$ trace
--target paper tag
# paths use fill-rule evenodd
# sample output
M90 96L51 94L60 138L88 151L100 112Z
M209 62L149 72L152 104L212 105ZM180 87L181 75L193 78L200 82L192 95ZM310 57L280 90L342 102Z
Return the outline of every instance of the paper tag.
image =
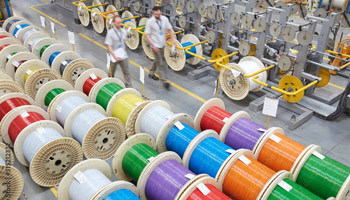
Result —
M174 125L180 130L181 130L185 128L181 122L177 121L177 123L176 121Z
M210 193L212 191L208 190L210 189L208 188L202 183L201 183L197 185L197 188L201 191L203 195L206 195Z
M22 112L24 113L21 113L21 117L24 118L28 117L30 115L26 112Z
M62 111L62 107L59 105L56 109L57 112L61 112Z
M141 65L140 67L140 80L142 84L145 84L144 75L145 74L144 69Z
M215 82L215 87L213 95L215 96L216 95L217 87L217 79Z
M173 53L175 51L176 47L175 45L172 45L171 50Z
M313 154L314 155L320 159L322 160L326 157L320 153L316 151L314 151Z
M12 55L8 55L7 58L7 59L11 59Z
M110 19L109 22L109 24L112 24L113 23L113 19Z
M20 31L17 31L15 35L14 34L15 38L19 38L18 37Z
M240 76L241 73L240 72L236 70L231 68L231 71L235 79L236 78L239 76Z
M70 45L71 44L75 44L74 32L68 31L68 36Z
M262 114L271 116L276 117L277 113L278 105L279 101L278 99L274 99L266 97L265 98L263 108Z
M248 158L243 155L239 157L239 161L240 160L245 164L247 165L251 163L251 162Z
M42 27L46 27L45 18L46 17L40 16L41 25Z
M16 28L21 29L21 26L18 24L17 26L16 24Z
M195 176L196 175L190 174L186 174L185 177L189 179L193 179Z
M90 75L90 76L93 80L97 79L96 75L93 73L91 74Z
M232 149L228 149L225 151L231 154L235 153L236 151Z
M44 134L46 132L44 128L40 127L37 129L35 130L40 134Z
M20 66L18 65L20 64L16 61L13 61L12 64L13 65L16 67Z
M127 30L127 32L130 32L132 28L133 27L129 27Z
M225 123L230 119L226 117L223 119L223 123L224 121Z
M54 22L51 21L50 23L51 25L51 29L52 33L55 33L55 26Z
M32 69L31 71L30 69L26 71L26 74L29 75L32 73Z
M93 17L96 16L97 13L95 12L94 11L92 15Z
M282 139L275 135L272 135L268 138L276 142L277 143L279 143Z
M260 128L256 130L260 131L258 132L266 132L266 129Z
M63 65L67 65L69 63L65 60L60 63Z
M148 161L151 162L154 158L155 157L152 157L148 158Z
M282 181L279 182L278 185L288 192L292 189L293 189L293 187L289 185L289 184L282 180Z
M85 182L87 178L86 177L81 171L78 171L74 176L74 177L76 180L77 181L81 184L81 183Z
M109 54L107 51L107 58L106 67L109 72L110 69L110 63L111 59Z

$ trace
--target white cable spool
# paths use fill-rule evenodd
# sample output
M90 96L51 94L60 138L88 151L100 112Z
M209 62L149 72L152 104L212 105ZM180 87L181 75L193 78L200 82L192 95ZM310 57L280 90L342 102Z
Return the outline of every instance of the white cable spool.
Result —
M30 35L37 32L42 31L42 29L41 29L36 26L30 26L23 28L21 31L20 33L19 31L18 38L19 39L24 43L25 41L28 37Z
M114 15L118 15L118 12L113 12L115 13L110 13L106 15L107 17L111 18L110 20L106 21L106 26L107 32L113 25L113 21L112 23L113 17ZM115 6L111 5L108 5L106 9L106 12L115 11L117 10Z
M50 38L50 35L46 32L40 31L38 32L32 33L28 36L27 37L24 41L23 44L24 46L32 51L33 51L33 46L40 40L44 38Z
M52 38L46 37L44 38L38 39L35 41L33 41L32 49L32 53L34 54L40 58L41 56L40 57L40 52L43 47L47 45L52 45L58 43L58 41ZM45 53L45 52L47 49L43 52Z
M100 15L101 11L97 8L92 8L93 13L91 15L91 19L93 26L94 30L98 33L102 34L105 28L105 25L107 22L105 18Z
M338 9L336 10L345 11L349 2L349 0L332 0L332 7Z
M8 73L3 70L0 69L0 80L13 80L13 79Z
M82 8L87 6L82 2L79 2L77 8L78 17L80 21L83 26L88 26L90 22L90 12L87 10Z
M247 96L249 92L256 92L261 90L264 87L253 81L253 77L247 78L243 77L244 73L246 75L252 74L265 68L263 64L260 60L255 57L251 56L247 56L240 60L239 64L230 63L225 65L233 69L230 71L223 69L221 70L219 80L220 78L220 84L225 94L234 100L239 100L243 99ZM267 72L265 71L260 74L258 74L259 76L258 80L265 83L267 79ZM237 75L233 75L234 72Z

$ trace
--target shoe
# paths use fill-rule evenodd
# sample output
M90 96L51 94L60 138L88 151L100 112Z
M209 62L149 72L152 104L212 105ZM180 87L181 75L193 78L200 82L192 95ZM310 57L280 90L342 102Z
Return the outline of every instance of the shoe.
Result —
M151 78L154 80L158 81L159 79L157 76L153 75L148 75L150 79Z
M163 85L164 88L168 90L170 88L170 84L168 82L164 82Z

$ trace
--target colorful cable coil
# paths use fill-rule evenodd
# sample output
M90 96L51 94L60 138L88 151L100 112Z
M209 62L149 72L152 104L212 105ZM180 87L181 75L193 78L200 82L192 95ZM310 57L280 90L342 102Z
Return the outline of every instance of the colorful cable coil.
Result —
M60 88L56 88L51 90L46 94L45 99L45 105L48 106L49 106L53 99L61 93L65 91L64 89Z
M115 83L111 83L104 85L98 92L96 99L96 103L100 105L106 110L109 102L113 96L115 94L121 90L123 89L123 87Z
M125 94L117 100L113 107L112 114L112 116L117 118L121 120L125 125L126 123L128 118L131 113L135 107L137 107L138 104L144 102L144 100L140 97L136 95L132 94Z
M101 80L101 78L99 77L94 78L96 79L92 79L90 76L85 82L83 86L83 91L86 95L90 95L89 94L92 88L95 84Z
M22 98L11 98L6 100L0 104L0 122L5 116L5 115L15 108L26 105L31 105L28 101Z

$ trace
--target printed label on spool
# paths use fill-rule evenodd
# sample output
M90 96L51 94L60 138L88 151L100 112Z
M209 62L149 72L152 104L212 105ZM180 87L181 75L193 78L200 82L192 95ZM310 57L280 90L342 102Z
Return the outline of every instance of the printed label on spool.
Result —
M109 24L112 24L113 20L114 19L110 19L109 22Z
M215 96L216 95L217 87L217 80L215 80L215 82L216 88L215 86L213 95Z
M201 183L197 185L197 188L201 191L203 195L206 195L210 193L209 187L208 189L203 183Z
M22 112L24 113L21 113L21 117L24 118L28 117L30 115L26 112Z
M278 185L288 192L292 189L293 189L293 187L289 185L289 184L282 180L282 181L279 182Z
M8 55L7 58L8 60L11 59L12 55Z
M223 123L224 121L225 123L230 119L226 117L223 119Z
M90 75L90 76L93 80L97 79L96 75L93 73L91 74Z
M231 154L235 153L235 150L231 149L228 149L225 151Z
M155 157L152 157L148 158L148 161L151 162L154 158Z
M18 65L20 64L16 61L14 61L13 63L12 61L12 65L14 65L16 67L20 66Z
M33 72L29 69L29 70L26 71L26 74L29 75Z
M92 16L95 17L97 13L95 12L93 12Z
M239 161L240 159L244 164L249 165L251 162L248 158L243 155L239 157Z
M58 106L57 106L56 110L57 112L61 112L62 111L62 107L60 105Z
M269 138L277 143L279 143L281 141L281 137L280 139L279 137L275 135L271 135Z
M80 171L78 171L74 176L74 177L76 180L77 181L81 184L81 183L85 182L86 178L87 179L85 175Z
M18 24L17 26L16 24L16 28L21 29L21 26Z
M232 68L231 67L231 71L235 79L236 78L239 76L240 76L241 73L238 71Z
M66 65L68 62L65 60L61 62L62 65Z
M186 174L185 177L189 179L193 179L195 176L196 175L190 174Z
M43 127L39 127L39 128L35 130L40 134L44 134L46 132L44 128Z
M174 125L180 130L184 129L185 128L182 124L181 122L177 121L177 123L176 121Z
M260 131L258 132L266 132L266 129L260 128L256 130Z
M316 151L314 151L313 154L315 156L322 160L326 157L320 153Z
M132 28L130 26L127 30L127 32L130 32Z

